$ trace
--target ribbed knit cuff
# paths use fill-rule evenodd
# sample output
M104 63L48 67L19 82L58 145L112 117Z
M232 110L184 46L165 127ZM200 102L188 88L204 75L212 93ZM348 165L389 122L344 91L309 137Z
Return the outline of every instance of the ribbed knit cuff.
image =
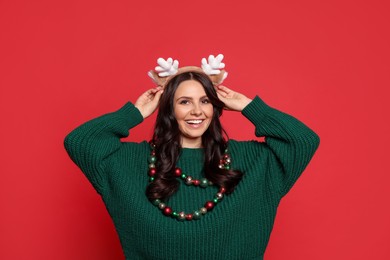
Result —
M250 120L255 126L258 126L263 121L264 117L272 111L272 108L267 105L259 96L255 96L255 97L241 112L244 116Z
M140 112L131 102L128 102L118 110L115 113L126 119L126 123L129 129L130 129L143 122L143 117Z

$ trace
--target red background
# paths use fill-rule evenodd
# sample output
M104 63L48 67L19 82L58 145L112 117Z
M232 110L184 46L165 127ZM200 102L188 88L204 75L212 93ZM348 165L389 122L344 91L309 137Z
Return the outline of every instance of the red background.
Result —
M157 57L174 57L184 65L198 65L202 57L223 52L229 75L226 85L251 97L258 94L269 104L297 117L314 129L321 136L321 145L313 160L296 185L281 203L266 255L267 260L290 259L309 260L390 259L390 228L388 152L389 140L389 37L389 1L314 1L310 0L284 1L191 1L56 1L4 1L0 2L0 159L0 209L0 259L123 259L118 237L103 203L86 179L68 157L63 147L63 139L69 131L87 120L119 108L128 100L134 101L143 91L154 86L145 73L154 67ZM238 113L226 112L223 121L231 137L238 139L253 139L253 127ZM150 137L153 125L152 117L132 131L131 140L139 141Z

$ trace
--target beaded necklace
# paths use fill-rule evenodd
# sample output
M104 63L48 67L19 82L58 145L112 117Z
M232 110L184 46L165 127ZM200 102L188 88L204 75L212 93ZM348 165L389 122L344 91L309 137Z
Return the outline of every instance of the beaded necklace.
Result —
M226 190L225 188L221 186L218 191L215 195L213 199L206 202L203 207L196 210L191 213L186 213L183 211L175 211L160 199L156 199L152 201L153 205L159 208L165 216L171 217L177 220L182 221L186 220L188 221L201 219L200 218L204 215L212 210L216 204L220 202L223 198ZM197 187L206 188L215 185L210 181L205 178L196 179L182 172L182 170L178 167L176 167L174 173L175 177L182 179L188 186L192 185ZM156 148L155 144L151 143L151 151L149 159L149 169L148 174L150 183L154 181L156 173L157 173L155 164L157 160L155 148ZM220 161L219 168L230 170L231 159L228 153L228 149L225 149L224 155Z

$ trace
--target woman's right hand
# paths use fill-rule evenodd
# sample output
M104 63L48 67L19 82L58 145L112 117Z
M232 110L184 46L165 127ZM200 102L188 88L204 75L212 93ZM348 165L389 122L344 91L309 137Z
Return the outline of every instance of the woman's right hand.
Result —
M157 88L150 89L143 93L137 100L134 105L140 112L144 119L150 116L157 108L160 99L163 92L163 88L161 87L155 87Z

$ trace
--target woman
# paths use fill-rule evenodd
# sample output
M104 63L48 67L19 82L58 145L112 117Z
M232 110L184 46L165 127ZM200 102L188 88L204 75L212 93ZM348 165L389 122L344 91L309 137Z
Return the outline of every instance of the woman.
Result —
M87 122L71 132L65 139L65 147L73 161L80 167L102 198L112 218L119 236L126 259L262 259L267 245L280 199L289 191L312 157L319 144L318 136L298 120L268 106L257 96L252 100L241 94L221 85L214 87L211 77L192 67L183 72L174 73L163 86L150 89L140 96L133 106L129 101L120 109ZM219 118L223 108L240 112L254 124L256 137L265 136L265 142L225 140ZM159 107L152 143L121 142L120 138L128 137L128 131L153 113Z

